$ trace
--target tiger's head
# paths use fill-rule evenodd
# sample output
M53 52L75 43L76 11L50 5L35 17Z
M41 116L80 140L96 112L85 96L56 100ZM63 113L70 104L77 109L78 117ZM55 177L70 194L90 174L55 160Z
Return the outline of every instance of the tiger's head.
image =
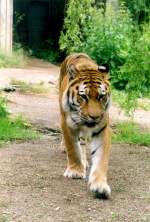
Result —
M108 78L108 74L106 68L103 66L99 66L87 57L76 61L76 62L67 65L67 88L64 94L64 102L63 106L66 111L70 113L72 119L76 124L83 125L87 125L88 127L92 127L99 123L103 118L108 109L110 98L110 90Z

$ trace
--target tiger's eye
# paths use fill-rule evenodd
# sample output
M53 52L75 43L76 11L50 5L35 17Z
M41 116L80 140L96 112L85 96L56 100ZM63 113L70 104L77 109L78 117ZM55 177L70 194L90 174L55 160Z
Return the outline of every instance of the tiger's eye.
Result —
M79 96L85 100L87 100L87 96L83 94L79 94L81 95Z

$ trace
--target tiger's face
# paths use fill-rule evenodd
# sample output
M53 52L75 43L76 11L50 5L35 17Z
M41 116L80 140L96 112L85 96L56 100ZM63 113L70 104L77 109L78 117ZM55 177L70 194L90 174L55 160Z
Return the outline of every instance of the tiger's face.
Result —
M93 127L100 123L104 117L109 105L110 97L109 83L106 79L104 75L99 71L89 71L89 76L87 71L86 73L86 79L82 72L74 79L69 82L67 92L66 91L65 108L67 105L67 108L70 114L72 121L77 125L85 125L89 127Z

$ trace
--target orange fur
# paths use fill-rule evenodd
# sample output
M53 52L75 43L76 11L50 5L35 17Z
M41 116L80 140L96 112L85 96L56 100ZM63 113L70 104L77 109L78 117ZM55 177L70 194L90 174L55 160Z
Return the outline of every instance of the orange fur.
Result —
M90 189L99 197L109 197L111 192L107 182L107 173L110 150L110 142L111 134L109 126L109 117L108 108L110 93L107 71L99 69L97 64L86 55L81 53L77 54L73 54L67 57L62 64L61 67L59 82L59 99L62 131L67 154L67 168L63 176L74 178L86 178L86 168L87 166L85 146L88 138L90 138L91 153L92 159L92 163L89 180Z

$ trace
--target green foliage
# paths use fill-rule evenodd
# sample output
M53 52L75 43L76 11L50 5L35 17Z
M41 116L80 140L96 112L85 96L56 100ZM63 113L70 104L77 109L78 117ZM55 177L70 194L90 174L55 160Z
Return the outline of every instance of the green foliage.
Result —
M56 51L49 49L44 49L36 51L33 53L37 58L39 58L52 63L57 63L57 62L59 59L59 53Z
M64 22L65 31L61 33L60 42L60 48L68 53L76 51L76 52L81 51L89 54L92 58L96 60L98 64L106 64L109 66L110 70L114 70L125 62L129 52L132 44L133 26L132 21L128 12L123 6L116 12L108 5L105 15L103 9L99 9L92 7L91 1L88 1L88 11L81 10L79 2L75 7L73 3L75 1L70 1L67 12L67 16ZM76 9L74 13L74 8L80 8L80 13ZM87 19L81 20L82 17Z
M138 106L141 110L142 109L146 111L150 111L150 100L146 98L142 99L139 99L138 102Z
M100 64L108 64L110 68L115 68L119 65L123 64L127 56L132 43L130 37L133 31L133 26L132 21L128 13L123 6L118 12L114 11L109 5L107 8L105 15L103 9L98 9L93 7L92 4L93 1L82 1L83 6L79 4L81 3L77 0L75 6L74 1L70 0L67 11L67 15L64 21L64 30L61 34L60 39L60 49L67 51L67 53L82 51L87 53ZM88 9L84 8L86 4Z
M132 21L128 13L124 7L121 7L119 11L113 11L113 9L109 6L108 6L104 17L103 10L101 9L95 10L90 26L88 33L87 41L85 43L82 50L87 53L94 59L96 60L98 64L106 64L109 66L110 70L114 70L119 66L123 64L126 59L132 43L131 37L133 30L133 26Z
M118 105L126 111L126 113L132 116L133 112L134 112L135 108L139 108L144 110L146 111L150 111L150 100L147 98L143 98L135 99L135 95L133 94L129 94L125 92L127 91L123 90L117 90L113 88L112 89L112 99L114 103Z
M18 30L17 30L25 18L25 14L17 12L17 11L14 12L13 21L13 40L18 43L20 40L20 35L18 34Z
M6 141L4 142L15 140L22 140L35 139L39 138L39 137L38 133L30 129L27 129L25 125L24 127L24 122L21 122L21 120L13 120L9 118L0 118L0 141Z
M4 117L8 116L8 111L6 105L6 101L4 97L0 96L0 118L4 118Z
M2 51L0 51L0 68L15 67L15 68L24 66L24 56L25 58L24 54L23 49L17 46L17 48L15 48L11 54L7 54Z
M93 10L92 3L95 1L91 0L81 0L83 1L78 0L74 1L75 0L69 0L68 2L66 14L66 17L64 21L63 31L61 33L60 39L59 41L60 45L60 49L67 52L67 53L81 51L86 40L88 32L89 26L93 12Z
M0 222L9 222L10 220L8 217L1 215L0 216Z
M59 61L59 58L60 56L58 51L56 51L56 47L53 40L51 39L49 39L41 43L39 47L35 49L31 52L31 55L35 56L41 59L45 60L49 62L55 63Z
M114 103L116 103L121 107L123 107L123 105L125 101L126 95L124 91L122 90L123 91L116 90L116 89L112 87L111 91L112 95L112 99Z
M148 19L148 16L150 8L150 1L148 0L131 0L133 1L129 0L120 0L120 2L123 2L130 11L135 22L139 23L143 22Z
M117 89L125 91L124 107L129 111L134 110L137 103L136 99L150 93L150 43L150 23L144 24L140 28L132 19L131 14L123 4L121 4L119 9L115 10L109 5L107 5L105 13L102 8L97 8L92 5L93 1L88 0L82 1L81 6L79 1L74 2L73 0L69 0L64 23L64 27L60 37L60 49L67 53L78 52L84 52L91 56L99 64L107 65L110 70L112 85ZM138 7L142 7L139 3Z
M138 33L139 35L133 43L125 62L122 66L120 66L116 73L114 72L117 76L116 80L118 81L116 82L120 82L124 79L126 83L125 88L129 94L133 94L133 92L136 97L139 97L149 93L150 77L150 23L143 28L143 33Z
M117 143L131 143L136 144L149 146L150 144L150 133L143 130L138 127L138 125L132 122L121 122L123 123L118 123L116 126L116 130L114 134L113 135L113 141Z
M2 142L5 142L13 140L20 140L35 139L39 138L39 134L28 127L31 125L22 117L11 118L8 114L5 98L1 97L0 98L0 145L4 143Z

